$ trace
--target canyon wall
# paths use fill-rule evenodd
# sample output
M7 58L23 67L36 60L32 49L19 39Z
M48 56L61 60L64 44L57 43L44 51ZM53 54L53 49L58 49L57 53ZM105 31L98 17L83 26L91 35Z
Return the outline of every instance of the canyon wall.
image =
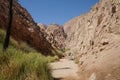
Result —
M65 41L67 36L64 31L63 28L63 26L61 26L55 23L51 23L53 24L47 26L43 24L39 24L39 28L40 27L42 31L46 33L45 36L49 43L51 43L53 47L57 48L61 50L64 50L65 46Z
M79 62L80 70L79 69L80 76L80 80L119 80L120 78L120 37L120 0L100 0L99 4L98 2L93 8L92 6L91 10L87 13L72 19L64 25L64 30L67 35L66 44L66 49L69 48L71 53L74 54L75 54L75 60L76 58Z
M37 25L34 21L31 16L26 9L21 6L17 1L18 0L14 0L13 11L14 12L13 15L13 19L11 32L11 36L16 40L19 42L24 42L28 44L32 47L36 49L38 51L45 55L53 55L52 50L53 52L53 49L51 45L52 44L48 42L44 36L44 32L41 32L39 26L37 26ZM6 30L8 25L7 26L8 20L9 4L8 1L10 0L0 0L0 28L2 28Z

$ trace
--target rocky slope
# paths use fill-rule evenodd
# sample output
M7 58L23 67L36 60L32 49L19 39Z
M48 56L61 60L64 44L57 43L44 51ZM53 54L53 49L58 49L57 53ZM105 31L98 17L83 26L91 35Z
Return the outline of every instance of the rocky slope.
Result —
M119 80L120 78L120 37L120 0L100 0L100 2L96 4L93 8L91 8L90 12L77 17L71 20L64 25L64 29L68 37L67 36L66 44L66 48L70 48L71 49L71 53L76 54L78 55L74 56L79 60L80 70L80 76L81 80Z
M14 11L13 18L12 29L11 34L13 38L21 42L22 41L26 42L27 43L33 47L35 48L42 53L42 54L47 55L51 54L52 56L52 49L53 49L51 45L45 38L43 35L44 35L44 33L40 31L40 29L34 21L31 16L26 9L21 6L16 0L14 0L14 5L13 9ZM0 0L0 28L6 29L8 25L7 26L8 14L9 6L8 1L10 0Z
M44 34L46 38L48 41L49 42L53 45L51 46L53 46L59 49L63 50L65 47L65 41L67 36L64 31L63 28L63 26L61 26L55 23L52 24L48 26L47 26L43 24L38 24L41 29L41 31L45 32L47 34Z

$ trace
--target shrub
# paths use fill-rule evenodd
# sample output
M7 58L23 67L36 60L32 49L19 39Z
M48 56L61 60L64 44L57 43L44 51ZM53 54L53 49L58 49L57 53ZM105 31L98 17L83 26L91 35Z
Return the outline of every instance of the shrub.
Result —
M3 43L4 42L5 34L5 30L4 32L1 28L0 30L0 42Z
M38 54L35 50L24 43L22 43L22 46L19 46L17 42L13 39L10 39L10 45L6 52L4 54L2 51L3 41L1 39L0 43L0 80L53 80L51 73L51 71L48 63L47 58L39 53ZM1 33L4 33L4 31L0 30L0 37L2 39L1 37L3 37L5 36Z
M59 60L59 57L57 55L53 57L52 56L48 56L47 59L48 62L54 62Z

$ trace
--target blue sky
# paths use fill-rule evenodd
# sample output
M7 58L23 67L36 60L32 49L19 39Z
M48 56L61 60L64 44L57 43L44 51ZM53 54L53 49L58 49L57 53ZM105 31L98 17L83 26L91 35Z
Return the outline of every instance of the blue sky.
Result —
M32 16L35 21L36 22L38 23L42 23L48 25L52 23L56 23L62 25L64 24L71 19L75 17L80 15L81 14L88 12L92 6L96 4L99 0L19 0L20 4L29 11L29 12Z

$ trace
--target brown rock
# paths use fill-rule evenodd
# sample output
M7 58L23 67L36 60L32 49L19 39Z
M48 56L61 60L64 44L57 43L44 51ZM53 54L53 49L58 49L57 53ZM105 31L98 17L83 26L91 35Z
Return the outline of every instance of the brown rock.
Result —
M27 43L31 46L33 47L42 53L42 54L47 55L53 55L52 50L53 49L51 45L45 38L43 35L45 34L38 29L40 29L37 25L33 20L31 16L27 11L27 10L20 5L16 0L14 0L14 5L13 9L14 11L13 18L12 29L11 34L13 38L21 42L22 41L23 41ZM0 0L0 28L6 29L7 28L8 12L8 6L9 8L8 0Z
M39 27L42 28L40 29L46 33L44 34L45 38L49 41L48 42L52 44L52 46L53 46L59 49L64 50L65 46L65 43L64 43L66 39L66 35L63 29L63 26L61 26L55 23L52 24L48 26L43 25L45 24L39 24Z
M38 25L40 28L40 30L44 32L46 30L47 26L44 24L40 24L42 23L38 24Z
M54 24L49 25L46 30L45 32L49 35L50 38L51 36L52 40L49 39L49 42L53 44L55 46L60 49L64 49L65 47L65 42L64 44L66 37L66 35L63 29L63 26L61 26L57 24L53 23Z

